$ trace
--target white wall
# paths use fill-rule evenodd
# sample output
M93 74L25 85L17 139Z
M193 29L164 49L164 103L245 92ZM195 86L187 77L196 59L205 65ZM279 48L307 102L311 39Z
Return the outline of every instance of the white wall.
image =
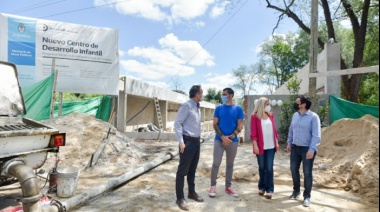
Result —
M157 115L153 97L158 97L163 125L164 130L172 130L176 116L177 116L180 105L189 100L189 96L158 87L138 80L128 78L124 78L119 81L119 106L118 111L120 111L117 116L118 130L124 132L130 132L137 131L138 128L146 126L151 123L158 127ZM202 121L207 121L211 120L215 109L215 104L203 101L200 103L202 114ZM141 110L148 104L148 105L142 112Z

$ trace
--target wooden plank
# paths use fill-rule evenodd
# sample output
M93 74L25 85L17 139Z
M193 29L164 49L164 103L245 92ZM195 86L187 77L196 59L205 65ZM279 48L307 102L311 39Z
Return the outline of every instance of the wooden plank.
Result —
M317 60L318 56L318 33L319 29L318 24L318 0L311 0L311 18L310 22L311 26L310 49L310 58L309 69L309 73L316 73L318 69L317 70L318 66ZM309 82L308 91L312 101L312 110L315 111L316 99L317 82L317 78L310 77Z
M334 76L347 75L356 74L371 73L375 73L379 74L379 65L375 66L374 66L359 68L355 68L340 70L331 71L315 73L310 73L309 76L310 78L315 77L323 77Z
M116 113L115 108L116 107L112 107L111 114L108 122L111 123L113 120L115 113Z
M59 92L59 102L58 113L58 117L61 117L62 115L62 111L63 97L63 93L61 92Z
M54 110L55 96L56 86L57 80L58 70L55 69L55 58L53 58L52 61L52 73L54 73L54 78L52 91L52 95L50 107L50 119L54 119Z
M103 151L105 146L109 139L109 135L111 130L111 128L109 128L108 132L105 138L104 138L94 154L91 155L91 158L88 164L85 168L85 171L88 167L92 167L96 165L98 159Z

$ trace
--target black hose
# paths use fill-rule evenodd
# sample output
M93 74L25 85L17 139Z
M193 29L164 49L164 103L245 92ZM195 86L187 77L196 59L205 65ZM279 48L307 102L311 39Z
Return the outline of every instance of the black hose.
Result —
M45 183L40 189L40 190L44 189L48 181L49 179L50 181L49 177L50 179L50 173L52 173L52 170L50 170L47 175L45 182Z
M148 101L148 103L135 115L130 119L126 122L128 123L134 118L138 115L149 105L150 101Z

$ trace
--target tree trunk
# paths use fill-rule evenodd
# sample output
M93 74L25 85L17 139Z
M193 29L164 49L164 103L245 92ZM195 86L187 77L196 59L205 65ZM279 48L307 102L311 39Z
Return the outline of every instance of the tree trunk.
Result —
M342 0L343 6L345 8L346 12L352 23L355 40L353 68L363 67L363 63L365 44L366 33L368 21L368 13L370 5L371 0L365 0L363 6L362 10L361 25L360 24L357 17L352 9L351 4L346 0ZM342 78L344 89L344 95L347 100L354 102L359 102L359 94L361 79L362 75L358 74L354 74L356 75L351 75L351 77L347 76L343 76Z
M340 78L342 78L343 90L343 95L346 100L353 102L358 102L360 85L361 79L362 74L355 74L350 76L346 75L344 75Z
M346 0L340 0L351 22L355 40L353 68L363 67L363 62L365 43L365 39L368 21L368 14L371 2L371 0L364 0L362 10L356 13L361 14L361 19L360 23L357 16L353 10L350 1ZM349 101L358 102L359 93L361 80L361 75L359 74L348 76L341 76L343 87L343 97ZM288 5L284 9L271 4L270 0L266 0L267 4L267 7L281 12L285 14L296 22L302 30L303 30L310 35L310 30L294 12L290 8L295 1L293 1ZM324 13L328 30L328 34L329 38L335 38L335 31L333 26L329 4L328 0L321 0ZM318 43L321 48L324 49L324 44L322 40L318 38ZM341 58L341 69L347 69L345 63Z

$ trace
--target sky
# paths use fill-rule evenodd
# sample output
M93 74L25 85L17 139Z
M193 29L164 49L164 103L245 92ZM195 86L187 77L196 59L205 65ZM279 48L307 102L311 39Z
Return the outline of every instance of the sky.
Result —
M118 29L119 33L120 75L133 78L172 90L177 89L182 90L187 93L192 85L200 84L205 92L210 88L221 90L226 87L231 87L235 82L231 71L238 69L240 65L252 65L258 61L258 51L260 44L269 39L277 23L279 14L272 9L268 9L264 0L242 0L233 8L226 7L226 0L49 0L0 0L0 13L10 14L34 18L101 27ZM286 16L276 30L277 35L297 31L298 26ZM256 85L254 94L260 95L267 92L267 87L260 85Z

